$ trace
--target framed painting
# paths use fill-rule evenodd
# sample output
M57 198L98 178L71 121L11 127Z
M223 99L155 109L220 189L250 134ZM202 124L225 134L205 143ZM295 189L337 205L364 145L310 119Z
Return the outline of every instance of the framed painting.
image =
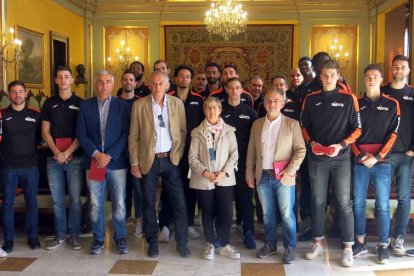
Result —
M44 49L43 34L28 29L17 25L16 37L22 41L20 52L20 58L18 59L17 70L17 78L21 80L25 83L27 87L36 88L44 88Z

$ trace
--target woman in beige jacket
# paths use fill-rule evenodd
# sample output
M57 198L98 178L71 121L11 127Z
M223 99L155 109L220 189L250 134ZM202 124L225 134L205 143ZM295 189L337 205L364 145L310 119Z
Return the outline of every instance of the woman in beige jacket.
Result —
M205 120L196 128L192 131L191 138L191 144L189 152L189 163L191 170L190 187L198 190L200 207L202 211L202 221L206 245L204 255L204 259L214 259L214 247L213 243L215 239L214 230L214 220L217 220L218 229L216 229L220 246L219 254L235 259L239 259L241 254L229 245L229 238L232 219L233 203L233 189L236 182L234 173L237 168L238 153L237 148L237 143L235 135L235 129L224 122L220 116L222 109L220 100L214 97L210 97L204 103L203 109L205 114Z

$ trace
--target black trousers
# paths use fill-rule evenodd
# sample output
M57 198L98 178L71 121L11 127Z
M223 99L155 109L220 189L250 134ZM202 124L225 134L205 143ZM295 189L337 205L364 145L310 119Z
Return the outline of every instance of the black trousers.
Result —
M246 180L245 168L241 167L236 173L235 199L237 216L243 223L243 234L246 234L247 231L250 231L252 235L255 231L254 224L254 206L252 201L253 195L254 190L247 185Z

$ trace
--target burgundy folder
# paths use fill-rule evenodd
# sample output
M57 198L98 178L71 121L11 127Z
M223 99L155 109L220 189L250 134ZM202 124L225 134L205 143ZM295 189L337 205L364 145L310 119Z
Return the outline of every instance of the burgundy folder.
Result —
M364 152L372 154L376 154L380 149L382 145L383 144L359 144L358 146L361 151Z
M89 179L101 182L105 180L105 178L107 167L99 168L97 167L97 163L96 159L92 158L88 177Z
M312 149L313 152L316 153L320 153L327 154L325 155L331 154L333 153L335 149L333 147L329 147L323 146L319 144L316 144Z
M273 166L275 177L276 179L280 180L281 178L280 172L285 169L288 165L290 161L291 160L286 160L288 161L275 161L273 162Z

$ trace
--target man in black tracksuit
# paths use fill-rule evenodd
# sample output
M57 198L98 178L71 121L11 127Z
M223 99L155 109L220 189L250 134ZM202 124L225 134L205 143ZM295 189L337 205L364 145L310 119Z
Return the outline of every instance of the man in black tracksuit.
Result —
M397 140L392 150L391 157L391 163L396 183L398 204L395 217L395 228L392 237L391 246L393 254L401 256L405 255L405 250L403 246L404 241L404 237L409 220L411 205L412 169L414 154L414 138L413 134L414 128L414 88L405 84L406 79L410 71L409 65L410 63L408 57L400 55L393 57L392 66L393 81L381 88L381 92L390 96L399 102L401 113L401 120Z
M239 78L230 78L227 82L227 86L228 100L223 102L223 103L221 116L226 123L236 128L236 136L238 147L239 156L238 165L238 169L236 172L236 184L235 189L237 217L241 220L243 229L243 243L247 249L253 249L257 247L253 239L254 230L254 207L252 201L253 193L253 189L247 186L245 173L246 169L246 163L247 151L251 127L253 123L257 118L256 113L253 108L241 102L240 96L243 90Z
M351 187L350 146L361 134L361 124L357 99L354 95L346 91L339 90L336 86L339 78L338 65L334 60L328 60L321 67L320 77L323 85L323 90L309 94L305 99L302 107L301 122L304 137L311 151L309 158L309 171L312 188L312 227L314 242L310 251L306 254L306 258L311 260L322 254L323 250L322 244L325 232L325 210L329 183L333 186L340 219L342 241L345 247L343 252L342 261L342 266L353 266L352 246L354 239L354 224L352 208L352 202L350 197ZM325 152L321 150L321 146L326 147Z

